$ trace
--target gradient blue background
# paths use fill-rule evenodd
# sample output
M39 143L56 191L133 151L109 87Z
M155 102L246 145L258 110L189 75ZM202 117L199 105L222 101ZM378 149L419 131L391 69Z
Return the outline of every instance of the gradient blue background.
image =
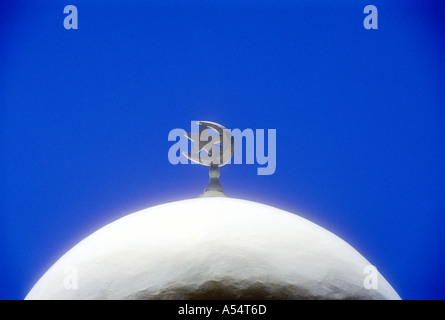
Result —
M404 299L445 299L444 252L444 200L445 1L296 1L70 1L2 1L0 7L0 299L22 299L48 268L64 253L82 239L104 225L134 211L167 202L195 197L202 192L208 181L208 169L200 166L170 165L166 154L172 143L167 141L169 130L176 128L188 129L192 120L211 120L232 128L277 129L277 171L271 176L256 176L257 165L233 165L222 168L221 183L229 196L257 201L297 213L334 232L352 245L377 267ZM377 5L379 12L379 30L365 30L363 8L369 4ZM63 8L69 4L76 5L79 11L79 30L65 30Z

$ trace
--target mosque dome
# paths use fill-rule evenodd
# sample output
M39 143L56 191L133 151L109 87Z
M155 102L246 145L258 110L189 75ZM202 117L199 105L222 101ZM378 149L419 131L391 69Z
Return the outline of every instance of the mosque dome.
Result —
M377 277L378 285L374 288L365 288L364 283L367 274L363 271L372 264L345 241L323 228L295 214L269 206L250 201L217 196L173 202L153 207L128 215L103 227L80 242L64 255L45 273L28 294L26 299L380 299L401 299L380 273ZM67 287L67 278L75 272L76 286Z

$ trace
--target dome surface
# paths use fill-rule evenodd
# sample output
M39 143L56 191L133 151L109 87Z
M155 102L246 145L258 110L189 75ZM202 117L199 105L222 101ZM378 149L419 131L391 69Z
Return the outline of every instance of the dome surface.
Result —
M48 270L27 295L26 299L401 299L385 279L379 273L377 289L366 289L364 285L365 268L371 264L352 247L334 234L299 216L276 208L250 201L220 197L208 197L174 202L149 208L129 215L105 226L83 240L64 255ZM75 282L75 286L67 286L68 276Z

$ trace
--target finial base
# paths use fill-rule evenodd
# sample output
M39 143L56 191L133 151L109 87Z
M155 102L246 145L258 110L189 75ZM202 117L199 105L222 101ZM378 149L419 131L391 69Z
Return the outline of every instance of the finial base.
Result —
M204 191L200 196L201 197L227 197L227 196L223 191L222 187L219 180L220 173L219 166L211 164L209 173L210 179L209 183Z

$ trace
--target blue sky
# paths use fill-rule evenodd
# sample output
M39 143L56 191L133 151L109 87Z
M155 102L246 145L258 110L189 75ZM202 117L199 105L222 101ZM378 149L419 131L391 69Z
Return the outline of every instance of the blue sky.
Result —
M253 200L297 213L342 237L374 264L404 299L445 299L444 252L444 169L445 41L445 4L441 1L297 1L202 1L1 1L0 10L0 299L22 299L46 270L75 244L99 228L129 213L166 202L196 197L202 192L208 182L208 169L200 166L170 164L166 155L172 143L167 140L169 131L175 128L189 129L191 120L215 121L229 128L277 129L277 170L272 176L258 176L257 165L229 165L221 168L221 182L228 196ZM63 7L70 4L78 7L79 25L78 30L65 30ZM379 15L378 30L365 30L363 8L369 4L376 5Z

